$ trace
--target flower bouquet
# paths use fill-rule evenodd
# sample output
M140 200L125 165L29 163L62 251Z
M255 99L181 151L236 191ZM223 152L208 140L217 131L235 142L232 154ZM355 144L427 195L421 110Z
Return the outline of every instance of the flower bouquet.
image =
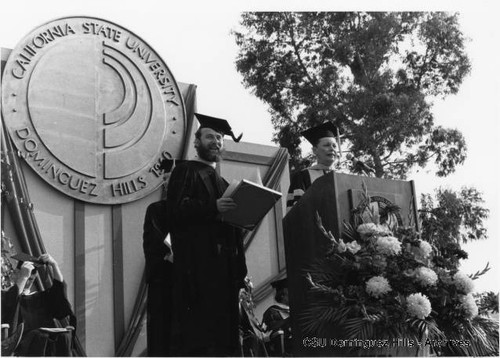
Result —
M318 229L330 240L330 246L324 257L308 268L305 274L310 285L307 306L298 319L306 334L330 338L330 343L343 348L343 354L366 355L360 349L366 348L377 348L394 353L403 347L413 355L431 354L444 355L498 355L498 322L483 316L478 316L478 308L472 294L473 280L488 271L488 267L470 277L451 264L442 251L422 238L414 228L401 226L394 217L397 207L389 207L383 214L371 204L365 191L366 205L363 210L354 213L353 223L344 223L343 238L336 238L324 228L320 215L316 217ZM374 342L367 347L365 342Z

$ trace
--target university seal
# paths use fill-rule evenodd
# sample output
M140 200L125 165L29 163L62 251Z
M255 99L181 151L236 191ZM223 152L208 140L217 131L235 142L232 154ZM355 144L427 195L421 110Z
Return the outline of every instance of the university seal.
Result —
M158 168L161 159L181 156L186 125L184 105L179 88L171 72L156 52L139 37L117 25L101 19L86 17L71 17L59 19L38 27L23 39L11 53L4 70L2 88L2 109L4 118L12 139L21 155L32 169L52 186L75 199L98 204L119 204L136 200L149 194L162 184L162 176Z

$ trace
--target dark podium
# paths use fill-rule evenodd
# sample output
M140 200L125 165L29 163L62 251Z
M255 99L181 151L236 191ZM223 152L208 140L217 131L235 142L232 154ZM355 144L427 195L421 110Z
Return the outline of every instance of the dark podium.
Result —
M293 356L329 356L342 354L327 346L323 348L314 347L311 343L315 337L309 337L302 330L299 319L305 303L308 286L305 276L308 266L318 258L322 257L327 251L328 241L321 233L316 223L316 212L320 215L325 229L333 234L337 239L341 237L344 222L351 222L353 210L365 206L363 185L365 185L371 202L382 206L392 204L399 206L400 210L397 219L400 225L417 225L416 195L413 182L383 179L352 175L342 174L332 172L316 180L301 198L288 213L283 220L286 262L289 290L289 297L292 323L293 351ZM342 338L342 332L329 332L330 337L316 337L319 338Z

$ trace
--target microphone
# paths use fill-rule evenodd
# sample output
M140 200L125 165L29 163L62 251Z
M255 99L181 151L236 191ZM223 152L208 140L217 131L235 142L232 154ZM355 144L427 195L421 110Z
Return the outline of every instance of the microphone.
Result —
M346 156L346 158L352 162L354 167L355 168L366 173L367 174L371 173L375 174L375 169L365 163L365 162L354 157L352 154L348 153Z

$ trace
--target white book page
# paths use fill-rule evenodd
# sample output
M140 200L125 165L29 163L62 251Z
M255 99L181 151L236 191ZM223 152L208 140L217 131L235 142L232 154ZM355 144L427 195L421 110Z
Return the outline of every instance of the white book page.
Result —
M222 196L223 197L230 197L231 195L238 186L240 182L239 180L233 179L233 180L226 190L225 191Z

